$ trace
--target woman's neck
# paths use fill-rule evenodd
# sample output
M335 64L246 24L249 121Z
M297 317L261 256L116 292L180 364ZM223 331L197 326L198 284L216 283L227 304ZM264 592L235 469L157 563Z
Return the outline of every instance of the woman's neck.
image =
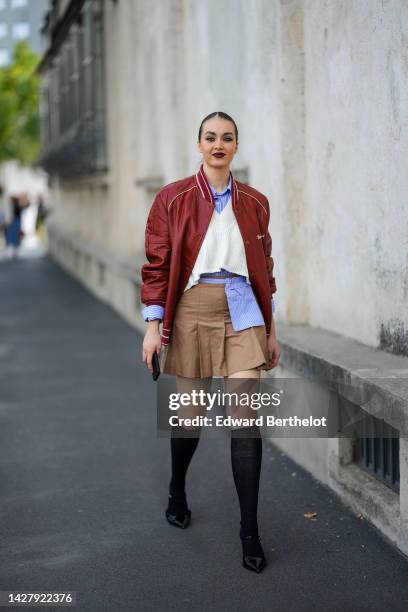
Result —
M209 182L213 187L219 193L225 190L228 185L230 173L229 167L219 169L210 167L203 161L203 169L206 176Z

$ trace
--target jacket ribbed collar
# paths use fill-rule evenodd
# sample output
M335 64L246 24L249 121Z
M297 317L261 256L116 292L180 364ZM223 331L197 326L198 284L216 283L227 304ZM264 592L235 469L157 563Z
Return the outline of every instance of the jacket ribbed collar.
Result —
M215 200L211 190L210 185L206 176L203 169L203 165L202 163L199 169L195 176L195 180L203 198L209 203L215 206ZM236 203L238 200L238 189L234 178L230 170L231 185L232 197L232 205L234 210L236 207Z

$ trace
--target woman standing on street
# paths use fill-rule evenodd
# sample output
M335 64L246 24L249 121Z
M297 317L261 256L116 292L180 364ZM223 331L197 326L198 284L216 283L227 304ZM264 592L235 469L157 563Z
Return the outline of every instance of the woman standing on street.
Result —
M277 365L280 355L273 318L273 294L276 290L271 253L272 243L269 231L269 202L263 194L233 177L229 167L238 149L238 129L233 119L225 113L215 111L202 120L198 134L198 149L202 155L202 164L196 174L167 185L156 195L147 220L145 245L147 261L141 269L142 279L141 300L145 307L141 313L148 324L143 343L143 360L151 371L153 352L161 353L162 371L175 376L179 393L200 389L208 390L213 376L222 376L229 392L242 387L243 379L253 392L259 387L261 370L270 370ZM258 426L231 428L231 465L240 506L241 522L240 537L242 542L244 567L259 573L267 564L258 533L257 511L262 452L262 439ZM186 498L185 485L187 470L199 440L200 428L190 428L179 425L171 430L171 458L172 472L166 518L170 524L184 529L189 525L191 517ZM181 407L177 413L179 418L205 414L203 408L191 405ZM238 417L248 418L250 409L238 407ZM158 327L163 321L162 334Z

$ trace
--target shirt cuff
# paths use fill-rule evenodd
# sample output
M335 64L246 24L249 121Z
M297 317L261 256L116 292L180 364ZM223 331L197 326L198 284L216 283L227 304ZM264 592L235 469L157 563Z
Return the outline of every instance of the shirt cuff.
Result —
M164 316L164 307L160 305L150 305L145 307L144 307L141 312L144 321L157 320L157 319L162 320L163 320Z

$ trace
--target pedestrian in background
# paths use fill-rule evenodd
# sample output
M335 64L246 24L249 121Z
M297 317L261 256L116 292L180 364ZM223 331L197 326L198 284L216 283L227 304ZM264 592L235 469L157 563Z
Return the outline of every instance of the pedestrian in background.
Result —
M6 245L8 254L11 258L18 257L19 248L24 234L21 225L21 219L23 211L29 206L29 202L27 196L24 194L21 196L12 195L10 198L11 210L11 219L6 228Z
M3 185L0 184L0 234L4 239L5 243L6 241L6 227L7 225L5 205L4 189Z
M235 122L227 113L215 112L204 118L199 129L197 146L203 158L198 173L165 186L157 195L148 216L146 228L146 256L149 262L142 266L141 302L145 305L142 314L148 325L143 344L143 360L152 371L152 355L166 347L162 372L176 376L177 390L184 393L202 389L208 391L213 376L223 377L228 393L242 387L242 379L252 392L259 389L261 370L270 370L278 364L280 354L273 319L273 294L276 290L271 253L272 242L269 232L270 206L265 195L234 178L229 168L238 147L238 130ZM232 470L240 506L241 518L240 538L242 543L244 568L260 573L267 564L258 532L257 511L262 452L262 438L258 426L231 428L231 456ZM166 518L174 526L185 528L190 524L191 512L187 503L185 484L187 470L199 440L200 429L180 426L171 428L171 458L172 472ZM203 413L204 408L190 405L179 408L178 417L193 417ZM255 416L247 406L237 414L243 418ZM159 321L163 321L162 335L159 331Z
M50 211L48 207L44 204L44 197L39 193L37 200L37 208L36 225L35 229L41 243L45 245L47 241L47 238L45 225L45 221L48 216Z

